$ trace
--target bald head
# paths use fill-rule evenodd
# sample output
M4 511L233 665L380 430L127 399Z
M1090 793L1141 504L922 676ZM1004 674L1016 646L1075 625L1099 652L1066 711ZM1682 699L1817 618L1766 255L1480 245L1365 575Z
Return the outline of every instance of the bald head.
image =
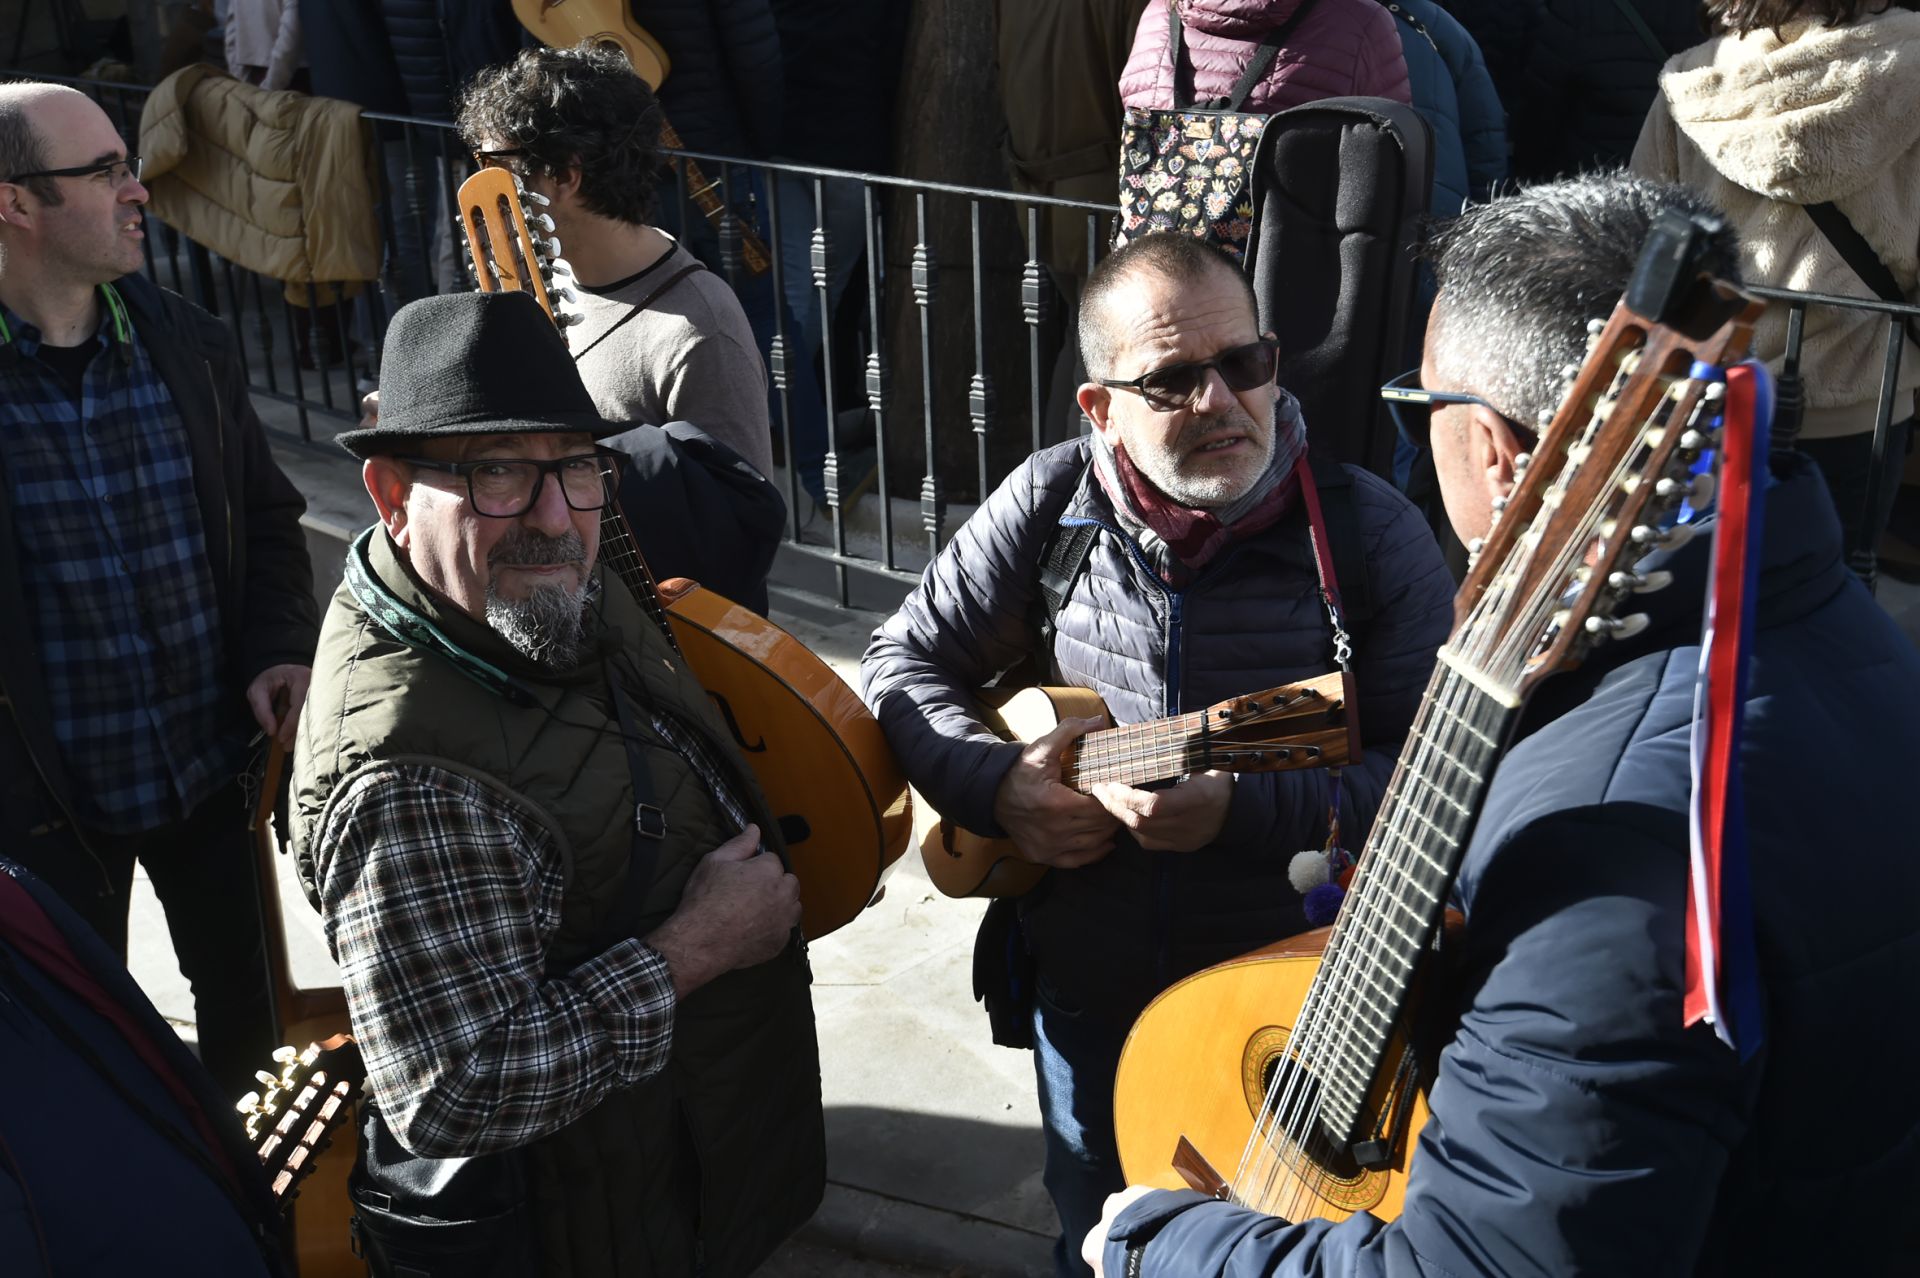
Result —
M49 141L71 131L76 124L94 124L93 116L105 120L104 113L84 94L68 86L29 81L0 84L0 181L19 173L55 167L47 160ZM24 184L42 201L55 205L61 201L57 184L49 179L30 179Z

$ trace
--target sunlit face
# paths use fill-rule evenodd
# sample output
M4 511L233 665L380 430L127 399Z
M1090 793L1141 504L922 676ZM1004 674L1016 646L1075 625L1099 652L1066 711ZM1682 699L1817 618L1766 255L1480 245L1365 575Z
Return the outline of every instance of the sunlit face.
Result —
M556 477L545 476L533 504L519 516L499 518L482 515L473 510L466 478L377 457L366 464L366 479L390 535L425 583L471 617L486 621L489 598L521 602L546 589L582 600L597 555L600 512L572 510ZM547 460L592 452L595 442L585 433L479 435L428 440L410 448L410 454L440 461L467 461L488 458Z
M53 178L62 202L56 205L43 203L24 186L0 188L8 198L17 198L30 208L33 240L29 250L44 272L86 286L107 282L143 268L143 207L149 197L146 187L129 176L117 182L106 174ZM59 93L36 98L26 112L33 128L43 141L44 169L62 169L126 158L127 148L105 113L83 94Z
M1090 384L1082 387L1081 402L1104 440L1123 447L1135 466L1166 496L1194 509L1226 507L1250 491L1263 475L1274 453L1275 382L1234 393L1216 371L1209 371L1196 401L1186 408L1161 413L1133 391ZM1114 313L1124 317L1109 379L1128 380L1167 365L1203 360L1259 339L1257 320L1243 287L1222 268L1195 284L1177 284L1155 273L1140 272L1122 286L1112 302Z

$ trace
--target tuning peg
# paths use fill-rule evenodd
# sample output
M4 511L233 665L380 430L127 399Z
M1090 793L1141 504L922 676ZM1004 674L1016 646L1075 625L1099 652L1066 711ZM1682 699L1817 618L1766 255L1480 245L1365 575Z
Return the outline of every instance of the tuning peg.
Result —
M550 236L555 232L556 226L551 216L544 213L536 213L526 219L531 228L540 230Z
M1703 399L1710 402L1723 400L1727 391L1724 382L1708 382L1703 389L1702 394Z
M260 1093L249 1091L235 1105L236 1111L242 1115L248 1115L253 1113L257 1110L260 1099Z
M1685 452L1697 454L1711 448L1714 442L1710 435L1696 430L1689 429L1683 433L1678 442L1679 449Z
M1514 457L1512 464L1516 476L1525 472L1533 460L1531 453L1523 452Z
M1694 524L1680 524L1665 530L1657 529L1647 525L1640 525L1633 528L1629 535L1632 541L1641 546L1671 550L1677 550L1692 540L1698 530Z
M543 207L550 205L551 199L542 194L522 187L520 193L523 200L532 205Z
M1715 482L1712 474L1702 473L1683 480L1670 477L1660 479L1655 486L1655 496L1670 502L1683 498L1697 510L1709 504L1715 491Z
M1590 337L1599 337L1605 330L1607 321L1598 317L1588 320L1586 331Z
M556 234L550 234L543 243L537 246L537 250L552 259L559 260L562 256L562 249L561 242Z
M1585 622L1586 633L1597 641L1608 639L1627 639L1639 634L1649 625L1649 617L1645 614L1633 614L1622 618L1591 616Z
M1621 570L1611 573L1608 578L1610 588L1623 593L1651 593L1664 588L1672 582L1672 573L1665 570L1656 570L1645 573Z
M586 315L575 312L564 312L555 316L556 324L563 329L585 323Z

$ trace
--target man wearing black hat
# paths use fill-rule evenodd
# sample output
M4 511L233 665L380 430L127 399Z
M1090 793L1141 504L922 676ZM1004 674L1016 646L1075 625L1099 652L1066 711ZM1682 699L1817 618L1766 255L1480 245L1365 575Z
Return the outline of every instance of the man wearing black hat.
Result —
M814 1210L822 1190L824 1157L818 1070L796 886L760 791L661 626L623 581L598 571L601 521L616 464L593 440L607 432L545 313L521 293L427 298L400 310L387 333L379 425L340 437L358 457L380 521L351 546L344 581L326 616L294 768L294 841L303 882L324 918L368 1066L370 1091L354 1188L360 1233L376 1272L621 1275L746 1274Z

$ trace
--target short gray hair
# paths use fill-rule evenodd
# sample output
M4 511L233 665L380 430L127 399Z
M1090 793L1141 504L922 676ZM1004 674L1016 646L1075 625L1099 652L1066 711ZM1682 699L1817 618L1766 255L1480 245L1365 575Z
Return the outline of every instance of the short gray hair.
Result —
M1542 413L1556 410L1564 393L1563 368L1585 361L1587 320L1607 317L1624 292L1649 231L1659 214L1666 209L1725 219L1716 207L1689 188L1617 172L1601 172L1533 186L1469 209L1436 230L1426 248L1439 289L1428 323L1433 360L1450 382L1482 396L1523 429L1538 431ZM1738 280L1737 238L1726 228L1711 239L1704 268L1720 278Z
M1196 237L1177 231L1159 231L1142 235L1100 260L1091 273L1081 295L1077 334L1083 363L1089 376L1096 379L1111 376L1118 345L1118 327L1112 314L1113 297L1127 282L1141 275L1155 275L1176 284L1195 285L1216 270L1229 274L1243 289L1250 313L1258 323L1258 307L1250 281L1233 258Z

